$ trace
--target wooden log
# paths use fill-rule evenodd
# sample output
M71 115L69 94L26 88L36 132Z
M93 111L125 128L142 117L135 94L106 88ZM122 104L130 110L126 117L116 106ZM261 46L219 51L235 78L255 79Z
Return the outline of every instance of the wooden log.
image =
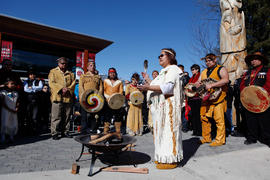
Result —
M71 173L74 174L78 174L79 172L80 166L75 163L72 164L72 169Z
M143 168L127 167L109 167L102 169L102 171L113 172L119 172L134 173L147 174L149 173L149 169L147 168Z
M129 144L123 148L122 151L135 151L134 147L137 145L134 144Z
M103 141L108 139L114 136L117 138L119 138L120 137L121 139L121 134L120 133L114 132L115 133L110 133L102 136L99 138L97 138L88 142L91 144L96 144Z

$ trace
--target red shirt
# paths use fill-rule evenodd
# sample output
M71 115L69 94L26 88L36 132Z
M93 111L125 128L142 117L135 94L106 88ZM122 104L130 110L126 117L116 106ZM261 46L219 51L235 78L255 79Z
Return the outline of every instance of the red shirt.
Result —
M198 72L194 77L194 75L189 79L189 83L193 83L197 82L200 76L200 72Z
M266 75L266 81L263 87L268 93L270 96L270 69L269 67ZM247 72L246 72L242 78L241 80L240 87L240 91L241 91L246 87L245 84L245 79ZM261 65L262 66L258 66L258 67L253 69L251 72L251 74L255 74L254 80L255 78L257 77L257 73L261 70L263 66ZM254 81L251 77L250 81L250 85L254 85L253 84Z

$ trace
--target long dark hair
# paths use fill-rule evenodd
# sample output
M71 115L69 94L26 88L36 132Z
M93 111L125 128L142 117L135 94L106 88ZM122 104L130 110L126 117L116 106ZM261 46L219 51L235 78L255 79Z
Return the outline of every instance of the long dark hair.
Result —
M193 68L198 70L200 73L200 66L197 64L193 64L190 69L192 70Z
M162 51L166 53L165 54L169 57L170 63L172 65L177 65L176 55L176 51L175 53L174 49L170 48L163 48Z
M114 80L118 80L118 75L116 69L114 67L110 67L112 68L109 68L108 73L108 80L109 78L110 80L109 73L110 70L114 70L116 75L114 79Z
M133 78L137 80L139 82L140 81L140 77L138 73L133 73L132 78L131 76L131 80Z

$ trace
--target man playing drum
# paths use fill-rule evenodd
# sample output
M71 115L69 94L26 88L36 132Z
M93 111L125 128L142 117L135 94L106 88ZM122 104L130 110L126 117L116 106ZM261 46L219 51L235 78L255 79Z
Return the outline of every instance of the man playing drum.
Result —
M104 95L106 99L105 110L105 115L104 130L104 134L108 134L109 132L110 124L112 119L113 119L116 132L121 133L121 123L122 119L120 110L119 110L123 105L125 101L125 98L123 94L123 85L122 81L118 79L117 73L115 68L110 68L108 71L108 79L104 79Z
M207 56L201 59L206 61L205 62L207 69L203 70L200 76L198 81L195 83L197 88L200 86L201 82L208 78L213 78L216 82L210 84L206 84L205 89L210 92L214 88L220 87L222 90L220 95L216 99L212 100L208 100L204 101L205 97L203 100L200 111L202 126L202 138L199 142L200 144L207 143L213 142L209 145L212 146L220 146L225 144L225 123L224 114L226 111L226 106L227 106L225 98L226 96L227 83L229 82L228 72L225 68L217 64L217 57L212 53L205 55ZM216 123L217 128L216 139L212 142L211 135L211 125L210 118L213 118Z
M97 74L95 63L94 61L90 61L87 65L87 73L81 75L79 82L79 95L81 106L84 99L82 99L82 95L83 95L85 91L90 90L98 91L101 96L103 93L103 85L101 77ZM98 127L97 124L97 118L96 113L89 113L83 108L81 108L82 112L81 113L82 118L81 119L81 133L83 134L92 133L96 133ZM88 129L89 127L90 125L90 130Z
M270 148L270 123L269 119L270 113L269 103L270 103L269 99L270 91L270 69L265 66L268 64L268 59L259 52L255 52L254 54L246 56L245 61L247 65L252 68L246 72L243 77L240 85L241 97L241 101L245 109L245 113L247 124L247 137L243 144L249 145L257 142L257 140L262 141L260 142L267 144ZM249 100L249 97L252 97L248 103L246 103L246 100Z

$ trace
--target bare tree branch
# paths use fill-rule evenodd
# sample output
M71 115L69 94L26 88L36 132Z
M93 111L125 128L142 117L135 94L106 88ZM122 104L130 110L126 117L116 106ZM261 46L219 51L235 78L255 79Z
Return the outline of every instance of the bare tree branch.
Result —
M199 8L200 9L200 13L199 15L195 15L192 21L192 34L193 38L191 42L191 50L190 48L191 53L195 55L200 57L206 54L212 52L210 53L220 54L219 47L219 31L220 17L220 13L219 0L193 0Z

